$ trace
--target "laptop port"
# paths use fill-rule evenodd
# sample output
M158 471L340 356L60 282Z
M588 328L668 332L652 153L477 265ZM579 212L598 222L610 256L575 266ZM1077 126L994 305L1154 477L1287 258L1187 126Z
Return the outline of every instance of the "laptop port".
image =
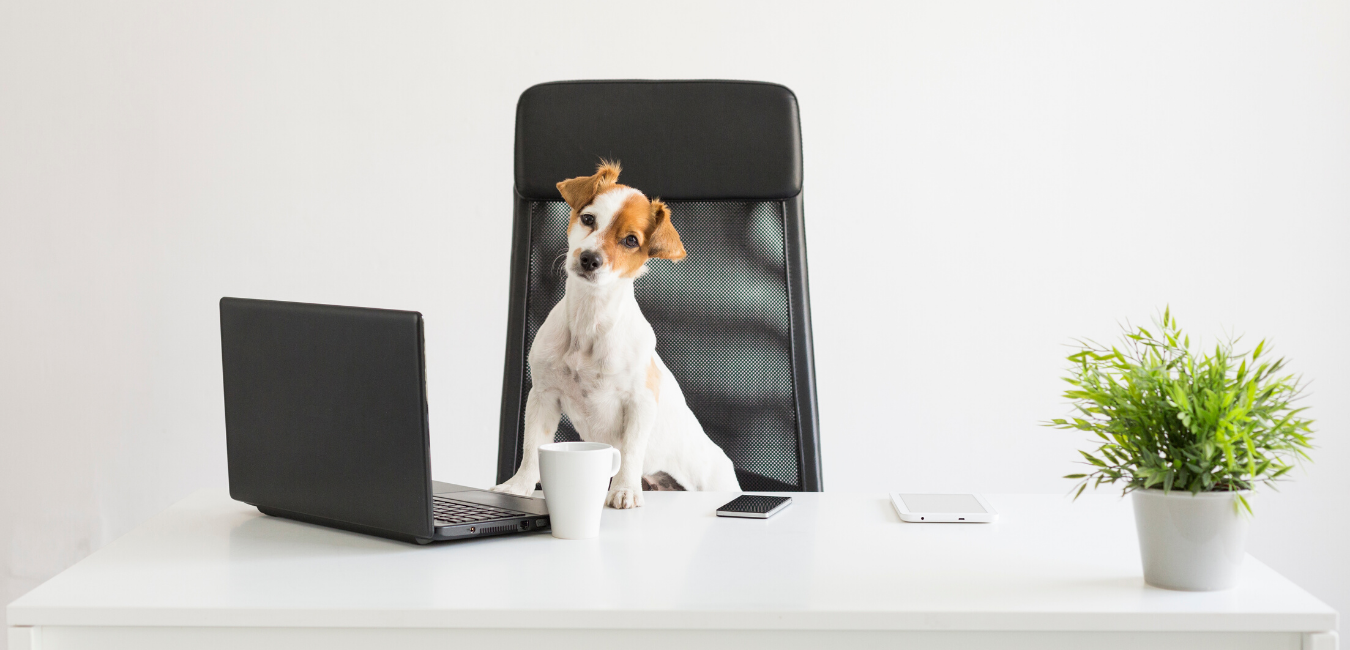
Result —
M519 524L519 530L525 531L530 529L530 521L521 521Z

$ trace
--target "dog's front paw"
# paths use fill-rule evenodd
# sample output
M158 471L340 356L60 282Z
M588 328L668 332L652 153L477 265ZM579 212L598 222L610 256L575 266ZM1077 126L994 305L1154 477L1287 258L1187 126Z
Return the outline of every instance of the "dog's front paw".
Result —
M618 509L628 509L643 506L642 490L629 487L615 487L609 491L606 502L608 506Z
M519 496L531 496L535 487L533 482L527 484L523 481L508 480L508 481L493 487L489 490L496 492L511 494Z

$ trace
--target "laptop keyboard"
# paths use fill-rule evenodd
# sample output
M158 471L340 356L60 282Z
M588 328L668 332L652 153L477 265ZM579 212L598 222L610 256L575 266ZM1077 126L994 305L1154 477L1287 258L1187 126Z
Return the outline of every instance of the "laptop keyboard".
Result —
M469 502L455 500L447 497L436 495L433 499L433 514L437 524L451 525L480 522L522 516L529 516L529 514L521 512L491 507Z

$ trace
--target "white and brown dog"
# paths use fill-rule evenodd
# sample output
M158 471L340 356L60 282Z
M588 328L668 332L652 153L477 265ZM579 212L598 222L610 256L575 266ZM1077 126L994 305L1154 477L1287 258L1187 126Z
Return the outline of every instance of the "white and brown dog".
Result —
M536 335L528 357L533 383L526 405L522 464L513 477L493 490L521 495L531 494L539 478L538 447L552 441L562 413L566 413L583 440L610 444L621 452L622 467L611 483L606 503L616 509L643 506L643 484L655 489L740 491L732 463L722 449L709 439L687 404L676 380L655 351L656 337L634 297L634 280L645 272L649 258L682 259L686 254L665 203L650 200L637 190L617 183L620 167L605 161L594 175L561 181L556 185L571 209L568 238L566 294L552 310Z

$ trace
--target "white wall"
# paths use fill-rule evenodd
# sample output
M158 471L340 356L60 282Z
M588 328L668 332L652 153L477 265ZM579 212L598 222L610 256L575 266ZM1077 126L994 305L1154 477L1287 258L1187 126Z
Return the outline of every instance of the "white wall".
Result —
M0 603L8 602L197 488L226 484L216 301L226 295L416 309L426 314L435 474L440 478L487 486L493 479L507 293L514 105L519 92L539 81L574 78L723 78L772 80L795 89L801 106L825 483L829 490L970 489L992 492L1065 492L1080 436L1036 426L1066 412L1058 378L1071 336L1114 337L1118 320L1145 321L1167 303L1195 333L1268 335L1314 383L1310 404L1319 423L1317 462L1261 504L1250 550L1343 612L1350 609L1345 513L1350 510L1350 342L1350 14L1346 2L911 2L870 5L686 2L624 7L591 3L295 2L3 2L0 12Z

